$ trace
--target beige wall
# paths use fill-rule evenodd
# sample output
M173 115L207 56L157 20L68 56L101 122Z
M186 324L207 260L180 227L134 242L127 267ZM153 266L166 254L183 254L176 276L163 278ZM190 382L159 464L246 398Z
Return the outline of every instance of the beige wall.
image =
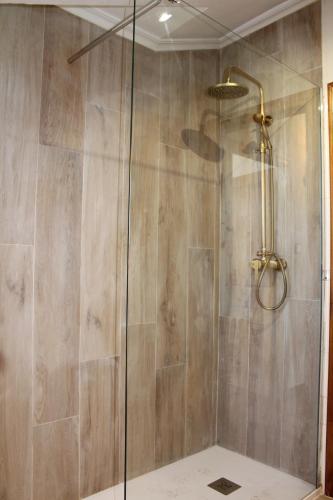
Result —
M266 113L273 115L274 122L270 130L274 150L276 201L276 249L288 262L289 291L285 305L276 312L265 312L256 304L254 275L250 272L249 261L260 247L260 194L259 171L255 161L256 133L251 117L257 100L254 87L250 97L230 105L222 105L222 142L224 149L222 165L221 216L221 260L219 372L218 443L275 467L281 468L314 484L316 480L319 378L321 265L320 224L320 136L319 93L303 80L264 55L254 51L241 42L221 50L221 71L229 64L239 65L262 82L266 93ZM282 62L291 66L305 77L319 84L321 77L321 23L320 2L312 5L281 20L250 36L248 40L256 50L265 52ZM262 284L262 295L267 303L278 299L281 293L281 275Z

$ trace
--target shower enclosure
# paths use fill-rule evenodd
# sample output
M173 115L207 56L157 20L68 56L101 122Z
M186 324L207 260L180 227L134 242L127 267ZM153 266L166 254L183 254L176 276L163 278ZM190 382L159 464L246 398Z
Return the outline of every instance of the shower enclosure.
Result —
M116 26L111 36L90 21L98 12L50 7L0 6L0 58L6 78L0 89L0 104L3 133L1 179L0 301L2 305L0 335L0 497L9 500L46 500L76 500L80 498L115 500L219 499L226 492L245 500L267 496L273 500L301 500L318 485L321 286L320 35L320 1L242 39L210 17L208 8L195 8L184 1L155 0L147 5L105 9ZM312 21L303 32L304 19Z
M135 43L134 57L133 138L132 148L128 273L127 356L127 499L148 498L165 499L171 491L183 498L208 498L207 485L223 477L241 486L237 498L252 498L240 471L249 465L239 461L233 474L225 464L233 460L225 450L231 450L303 480L289 496L302 499L317 483L318 423L320 356L321 241L320 228L320 90L314 74L302 76L283 64L294 45L290 31L298 17L280 22L278 29L264 30L244 40L229 32L205 14L181 2L177 6L162 7L173 15L175 26L165 27L157 51L150 52L148 68L143 65L142 53L148 51ZM162 12L156 7L136 22L136 34L152 25ZM272 498L289 498L287 492L271 491ZM221 93L221 84L229 79L235 85ZM205 477L201 470L210 471L210 460L220 465ZM181 482L182 469L187 462L189 470ZM210 88L220 83L217 96ZM273 39L282 30L285 39ZM258 469L257 474L262 477L267 473Z

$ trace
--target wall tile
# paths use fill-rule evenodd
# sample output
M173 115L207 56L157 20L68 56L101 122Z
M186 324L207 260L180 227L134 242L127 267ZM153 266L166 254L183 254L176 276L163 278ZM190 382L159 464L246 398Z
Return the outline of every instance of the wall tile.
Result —
M306 73L310 70L320 67L322 63L321 56L321 2L318 1L280 20L280 24L282 24L283 50L281 59L283 63L291 67L297 72L301 74ZM321 78L313 82L321 86Z
M319 249L320 235L320 174L319 170L320 160L320 145L318 132L320 127L320 119L317 106L316 91L311 91L304 95L300 94L296 97L300 110L288 119L286 126L287 185L287 213L289 213L287 231L287 252L289 283L289 295L294 298L320 299L321 289L320 274L321 258Z
M241 318L246 319L249 317L249 313L251 293L251 288L248 286L245 287L241 286L227 286L220 289L219 295L220 303L220 312L221 316L226 316L234 318ZM221 269L223 269L223 262L220 263Z
M190 52L189 81L189 128L182 131L182 137L188 148L186 155L187 183L187 198L189 246L209 248L214 248L215 227L213 222L215 218L215 212L219 206L217 202L219 194L218 188L220 179L219 171L222 152L218 139L219 121L217 114L218 101L208 96L207 89L218 80L218 51L203 50Z
M161 72L160 63L161 54L157 50L156 52L149 49L140 44L135 45L134 57L135 71L133 84L135 89L152 95L156 97L160 97L160 76ZM129 67L131 72L132 57L128 57ZM128 83L130 82L130 78L128 78ZM132 48L132 44L131 44L130 51Z
M327 452L326 463L328 464L329 470L327 475L325 479L327 492L331 492L332 490L333 484L333 477L330 464L332 463L332 450L328 448ZM325 432L324 436L325 435L327 434L327 439L332 439L333 431L333 422L328 422L327 425L327 430L326 432L326 427L323 428L323 432Z
M319 395L319 368L320 346L320 301L290 300L288 304L287 318L286 341L284 355L284 381L283 408L281 446L281 467L297 477L316 485L318 411Z
M25 141L35 143L38 138L39 124L42 59L44 32L44 9L39 7L1 5L0 10L0 40L1 54L0 52L2 74L6 76L1 79L0 86L0 108L2 139L5 135L11 140L18 140L20 145Z
M182 135L189 128L189 117L188 113L189 105L189 52L185 51L178 52L166 52L161 54L161 106L160 110L161 116L161 142L170 146L176 146L182 148L187 148Z
M35 384L35 395L34 408L36 422L40 423L76 415L78 411L78 358L79 336L80 242L81 216L82 157L77 153L41 146L38 177L35 285L35 368L34 374Z
M214 247L214 298L213 296L214 304L214 323L213 327L214 331L213 340L213 354L212 358L213 378L213 392L214 396L213 401L213 409L215 422L214 437L214 441L216 444L217 436L217 408L218 400L217 402L218 376L218 363L219 361L218 356L219 334L219 321L220 297L219 293L220 287L220 180L217 189L215 215L214 226L215 224ZM219 178L220 176L220 172L221 168L219 168Z
M118 474L119 466L117 458L118 446L117 414L118 384L118 370L119 360L115 358L108 358L81 364L80 431L81 452L80 456L81 480L81 496L85 497L112 486L118 482Z
M84 165L83 202L82 241L81 254L82 258L81 273L81 360L96 359L116 354L117 286L117 260L119 215L118 210L118 199L119 181L121 177L120 138L121 115L117 112L104 110L100 107L88 105L86 118L87 124L86 131Z
M129 478L135 477L154 469L155 455L155 402L156 384L155 361L155 347L156 325L140 325L128 327L127 354L128 379L127 432L127 473Z
M160 466L178 460L184 456L185 446L185 399L184 395L185 377L185 365L176 365L157 370L156 389L156 432L155 436L156 440L155 451L156 466Z
M129 324L150 323L156 322L157 231L158 213L158 169L159 147L159 102L156 97L136 91L134 108L131 177L130 241L129 256Z
M250 43L252 47L276 58L281 59L283 47L283 37L282 22L274 22L251 34L246 37L246 41Z
M124 83L123 64L124 53L123 48L125 41L121 36L115 35L95 48L89 55L88 78L88 89L87 98L88 102L102 107L106 109L111 109L117 111L121 110ZM90 25L89 28L91 41L95 39L105 31L94 25Z
M229 138L223 143L224 153L222 164L221 195L222 204L221 209L221 257L220 266L225 271L221 273L221 288L232 287L245 287L250 285L251 272L249 265L251 245L251 233L250 229L251 215L251 175L256 163L245 153L246 161L243 157L243 150L251 138L247 121L242 115L241 119L237 117L223 123L221 132L222 136Z
M248 390L249 370L248 366L249 356L249 321L245 319L229 318L225 317L220 319L219 346L218 418L217 427L217 440L220 445L238 452L238 453L246 454L247 438L248 396Z
M1 6L0 11L0 43L1 51L0 55L2 72L5 76L0 83L0 107L2 138L0 149L0 161L1 165L0 178L1 192L0 201L0 238L3 243L19 243L32 244L34 232L34 210L37 158L40 106L41 77L44 29L44 17L43 8L19 6Z
M0 241L3 243L14 243L33 244L34 236L34 222L35 208L36 176L38 156L38 147L37 143L16 140L6 137L0 146L0 161L1 165L0 178L1 193L0 198Z
M282 408L283 380L283 351L285 332L285 313L283 309L273 312L263 311L256 303L253 291L252 302L252 316L250 324L249 357L248 419L247 440L247 454L251 457L274 467L280 467L280 447Z
M28 246L0 246L0 290L1 312L0 345L0 444L1 453L0 474L0 496L7 500L30 500L32 464L32 383L31 371L32 366L32 248Z
M187 236L186 208L187 204L186 195L186 184L184 158L184 153L181 149L161 145L161 159L159 183L159 214L158 237L158 285L157 294L158 316L157 347L157 367L180 363L185 361L186 310Z
M33 475L34 479L33 490L33 500L44 500L52 495L52 500L79 500L79 479L78 460L79 456L78 447L78 419L75 417L67 419L36 426L33 431L34 456L33 461Z
M214 319L214 250L189 249L189 266L190 272L188 278L188 323L187 346L186 395L186 453L189 454L197 452L213 444L214 438L214 426L215 422L213 408L213 401L217 394L213 392L213 378L217 375L213 370L213 360L214 356L213 347Z
M204 132L208 131L212 140L218 140L219 122L217 114L220 106L218 101L208 95L208 88L216 83L219 78L219 50L196 50L189 53L189 80L190 84L189 91L189 114L191 127ZM203 149L207 154L207 149ZM217 157L215 161L220 160Z
M190 152L186 152L187 197L188 231L188 245L194 247L211 248L214 246L215 230L214 219L215 221L215 212L218 208L217 199L219 195L218 188L218 166L214 164L210 164L205 160L200 158L197 154Z
M87 59L83 58L70 65L67 61L69 57L88 42L88 23L75 16L68 13L61 9L48 7L46 11L42 90L40 140L41 144L65 147L82 151L85 122L84 118L87 80Z

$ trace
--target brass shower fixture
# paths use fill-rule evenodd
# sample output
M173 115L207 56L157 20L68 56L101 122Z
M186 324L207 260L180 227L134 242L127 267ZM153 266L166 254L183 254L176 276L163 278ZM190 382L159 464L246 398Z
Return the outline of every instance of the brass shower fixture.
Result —
M223 82L209 88L208 93L213 97L220 99L229 99L238 98L247 95L249 91L249 88L237 82L232 81L231 76L234 72L257 86L259 93L259 111L253 115L253 121L259 125L259 144L258 153L260 153L261 175L261 232L262 240L261 249L257 251L257 256L250 261L251 268L255 271L256 297L257 301L262 308L269 311L275 310L282 306L286 298L288 288L286 270L288 263L275 252L275 214L274 191L274 176L273 149L268 130L273 121L271 116L265 114L264 99L264 91L261 83L252 76L240 68L233 66L229 66L224 73ZM282 273L283 283L283 293L281 298L275 305L267 305L263 303L260 294L261 285L266 272L268 269ZM267 209L269 199L270 218L269 231L267 231ZM266 168L267 164L269 168L269 181L267 181Z

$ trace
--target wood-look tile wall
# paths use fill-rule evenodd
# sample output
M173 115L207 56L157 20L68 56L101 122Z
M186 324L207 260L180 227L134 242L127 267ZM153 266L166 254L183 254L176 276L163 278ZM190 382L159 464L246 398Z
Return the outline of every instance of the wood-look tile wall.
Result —
M0 253L2 318L0 332L0 391L0 428L1 465L0 470L0 497L9 500L44 500L51 494L55 500L77 500L119 482L120 362L119 324L121 316L118 263L120 244L119 216L123 173L125 106L125 63L124 40L116 37L73 65L67 64L67 57L99 33L96 28L60 9L51 7L1 6L0 10L1 40L0 60L5 76L0 85L0 108L3 139L0 147L1 167Z
M217 429L218 443L315 484L318 416L320 332L320 150L318 100L318 91L294 74L250 49L240 42L221 50L221 71L230 64L238 65L262 81L266 94L266 112L273 115L274 122L270 130L274 150L276 197L276 250L288 260L289 293L285 306L275 312L262 311L257 304L255 297L255 283L249 265L260 245L260 194L259 173L254 163L256 138L251 117L257 101L255 92L251 90L249 98L234 101L233 109L226 104L222 104L222 131L224 154L222 162L221 217L221 261L218 416ZM249 36L248 40L257 49L262 50L294 68L304 76L319 84L321 71L320 1L315 3ZM263 282L262 293L265 301L272 302L281 295L281 276Z
M131 223L130 237L128 357L129 361L128 414L128 471L130 478L206 448L215 442L216 406L216 393L218 296L219 192L220 149L217 141L218 135L217 102L207 96L207 88L218 76L219 55L217 51L178 51L165 53L150 53L150 65L136 65L138 74L135 80L133 159L131 175ZM136 58L144 62L148 49L136 47ZM155 72L148 71L154 66Z
M0 399L0 448L3 453L0 469L0 496L10 500L44 500L51 490L55 500L72 500L83 498L117 483L123 479L124 383L125 350L124 342L127 186L131 43L117 36L71 66L65 61L70 54L100 33L99 29L55 7L4 6L0 7L0 61L6 75L0 86L0 106L3 140L0 147L2 191L0 217L0 294L4 307L0 333L0 386L6 397ZM212 445L215 440L218 299L219 187L220 150L217 141L216 102L207 97L206 89L218 76L219 53L214 51L159 54L138 45L136 49L136 66L131 183L128 357L128 477L133 477Z
M314 448L316 416L306 402L317 395L315 384L318 359L312 354L319 345L319 290L315 271L301 276L300 264L317 270L318 212L315 161L318 143L311 131L319 125L310 92L273 103L278 118L273 139L284 147L278 158L280 186L288 188L288 204L278 203L278 230L288 262L292 284L287 305L278 315L268 316L256 308L248 262L257 243L257 228L253 223L257 202L258 187L255 176L234 175L231 162L234 152L249 155L247 147L251 139L247 117L230 118L223 123L224 143L220 140L217 102L206 95L207 87L219 79L220 63L243 64L244 53L232 46L221 54L214 50L156 53L137 45L131 185L129 291L127 344L128 366L128 477L133 477L215 444L217 371L219 375L218 413L218 442L223 445L313 481L312 460L302 461ZM0 400L0 445L6 465L0 467L1 494L8 500L42 500L53 490L55 500L73 500L93 494L122 480L124 403L124 277L126 258L126 161L128 157L130 42L116 37L70 67L65 60L76 49L100 33L99 29L55 7L0 7L0 59L7 77L0 83L0 110L2 118L0 232L0 296L4 309L0 332L0 389L6 388L5 398ZM312 21L308 26L305 13L257 34L257 44L269 39L273 54L277 35L279 51L292 36L294 23L305 23L307 36L318 36L317 7L311 6ZM301 126L306 132L304 143L292 140ZM294 240L289 239L285 219L288 212ZM245 69L252 69L256 58L245 60ZM221 269L219 263L219 231L222 235ZM315 43L313 70L318 62L318 47ZM304 61L300 71L314 75ZM298 183L298 175L312 182ZM16 447L11 446L12 435L16 435ZM277 76L268 70L268 79ZM220 166L223 182L220 192ZM219 283L221 299L219 320Z

